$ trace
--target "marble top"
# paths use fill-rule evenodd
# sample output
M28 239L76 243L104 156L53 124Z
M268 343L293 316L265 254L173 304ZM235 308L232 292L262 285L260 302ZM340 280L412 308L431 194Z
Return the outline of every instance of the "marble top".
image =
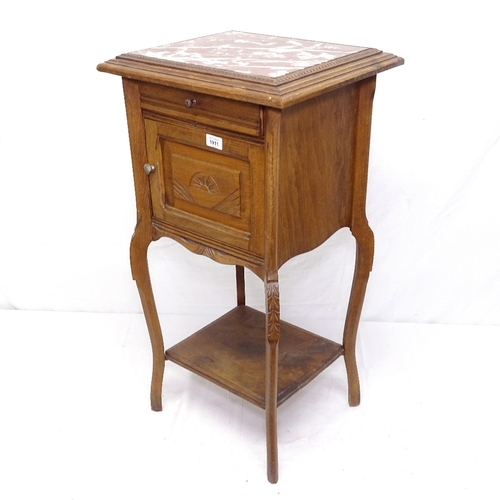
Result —
M375 50L361 47L257 34L230 31L218 34L160 46L124 54L119 58L146 60L153 63L179 67L195 66L200 70L240 74L243 78L247 77L259 79L280 79L305 70L321 70L325 64L328 67L364 57L367 51Z

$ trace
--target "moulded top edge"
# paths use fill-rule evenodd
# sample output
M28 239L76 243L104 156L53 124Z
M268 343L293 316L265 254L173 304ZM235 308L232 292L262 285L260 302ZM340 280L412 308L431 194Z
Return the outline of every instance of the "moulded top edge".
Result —
M132 52L120 55L116 59L134 61L160 66L196 71L214 75L218 75L273 85L278 85L301 78L306 75L315 73L379 53L377 49L342 44L230 31Z
M283 108L327 91L332 90L398 66L405 62L402 58L386 53L379 54L319 72L302 74L294 79L285 81L280 84L247 80L236 78L231 75L212 75L192 69L188 72L184 69L149 64L142 61L135 61L124 59L114 59L98 65L97 70L131 79L211 94L278 108Z

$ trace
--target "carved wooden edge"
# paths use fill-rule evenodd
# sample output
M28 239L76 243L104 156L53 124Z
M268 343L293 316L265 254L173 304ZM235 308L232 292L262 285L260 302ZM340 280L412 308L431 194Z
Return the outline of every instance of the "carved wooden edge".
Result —
M188 239L180 237L177 241L179 241L186 247L191 251L196 254L205 256L220 263L229 263L230 256L222 251L204 245Z
M265 285L266 300L267 322L267 328L266 332L268 340L272 342L278 342L280 335L280 311L279 288L279 283L277 282L266 282Z
M237 77L231 77L181 68L155 65L143 61L123 59L112 59L98 65L97 70L145 82L172 86L177 88L210 94L216 96L278 108L284 108L310 98L355 82L395 67L404 64L404 59L389 53L378 51L373 55L349 62L278 84L248 80L242 80L236 72Z
M170 223L162 219L153 217L152 219L153 235L154 241L164 236L171 238L182 237L192 241L198 242L208 247L220 248L221 239L213 238L205 234L200 233L195 230L186 229ZM263 265L264 261L263 256L252 252L242 247L228 243L224 243L224 247L221 251L230 255L241 261L259 266ZM250 239L250 233L238 230L232 231L232 227L230 234L237 233L246 239Z
M264 274L263 265L241 258L204 244L179 235L169 234L167 237L172 239L184 246L187 249L195 254L207 257L221 264L241 266L249 269L260 278L263 279Z

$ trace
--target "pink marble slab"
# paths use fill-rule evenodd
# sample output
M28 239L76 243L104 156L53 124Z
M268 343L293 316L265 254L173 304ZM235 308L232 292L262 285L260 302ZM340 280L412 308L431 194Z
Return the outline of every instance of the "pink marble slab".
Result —
M137 51L122 55L121 58L145 60L169 66L194 66L201 70L228 73L234 73L257 79L272 80L290 77L297 72L320 70L325 66L329 67L363 57L378 50L361 47L281 37L230 31L222 33Z

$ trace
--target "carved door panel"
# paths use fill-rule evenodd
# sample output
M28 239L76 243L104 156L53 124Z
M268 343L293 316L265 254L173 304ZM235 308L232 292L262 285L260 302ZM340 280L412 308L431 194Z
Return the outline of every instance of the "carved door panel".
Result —
M260 256L263 250L262 212L263 202L263 146L259 141L248 137L181 122L162 122L146 118L145 123L146 129L148 162L157 167L150 180L153 217L165 224L172 230L190 239L212 245L224 251L236 247Z

